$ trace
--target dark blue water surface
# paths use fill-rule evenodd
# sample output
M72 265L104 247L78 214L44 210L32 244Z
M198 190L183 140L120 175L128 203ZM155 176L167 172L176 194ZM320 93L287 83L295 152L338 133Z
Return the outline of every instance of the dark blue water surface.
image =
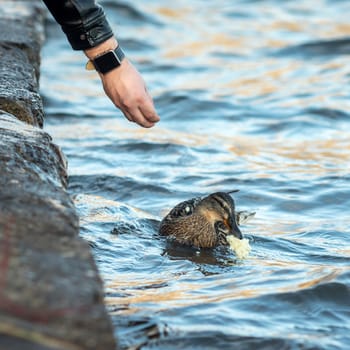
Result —
M84 70L85 58L82 53L72 51L60 29L52 20L48 20L48 39L43 51L41 85L46 111L46 129L63 149L69 161L70 186L81 220L81 235L90 242L105 284L107 305L122 349L350 349L350 88L350 2L330 0L290 1L177 1L166 4L160 0L140 1L102 1L123 48L146 80L162 120L154 129L146 130L128 122L104 95L96 74ZM232 252L226 250L198 251L174 246L156 234L159 221L168 210L180 201L213 192L240 189L234 196L238 210L256 211L256 217L241 228L253 248L251 254L246 260L237 260Z

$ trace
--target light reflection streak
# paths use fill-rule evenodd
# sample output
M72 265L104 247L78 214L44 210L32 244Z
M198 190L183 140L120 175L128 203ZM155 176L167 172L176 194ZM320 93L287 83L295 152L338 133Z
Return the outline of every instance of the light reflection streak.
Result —
M251 259L250 268L254 269L254 265L259 266L263 272L260 281L256 281L253 289L239 278L225 275L213 280L203 278L192 282L185 282L173 276L167 276L163 278L145 279L145 276L132 275L127 279L120 280L116 278L107 287L122 294L122 297L108 297L106 301L107 305L122 305L126 306L115 313L120 314L131 314L143 310L160 310L170 308L175 308L222 303L230 300L254 298L272 293L285 293L309 289L320 284L334 281L340 275L348 270L347 268L335 268L331 266L312 266L292 261L276 261L256 259ZM288 273L289 269L305 269L305 273L300 273L298 278L294 277L291 281ZM275 276L274 272L276 267L284 268L286 272L285 276L280 272ZM172 283L176 279L176 284ZM156 286L161 284L161 288Z

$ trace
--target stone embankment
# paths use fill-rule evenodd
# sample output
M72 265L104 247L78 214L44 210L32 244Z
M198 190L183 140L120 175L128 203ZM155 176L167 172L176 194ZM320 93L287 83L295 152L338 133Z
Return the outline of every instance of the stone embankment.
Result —
M0 350L51 350L115 349L112 326L104 305L102 283L87 243L78 236L79 222L73 203L66 191L67 181L67 164L64 156L43 128L43 108L38 89L40 50L44 37L44 27L45 9L40 1L33 0L17 1L0 1Z

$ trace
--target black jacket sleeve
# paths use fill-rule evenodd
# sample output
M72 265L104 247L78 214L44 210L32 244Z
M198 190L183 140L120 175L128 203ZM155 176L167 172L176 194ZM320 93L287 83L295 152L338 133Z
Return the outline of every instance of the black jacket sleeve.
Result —
M84 50L96 46L114 35L102 8L93 0L43 0L49 10L55 19L61 26L69 41L73 49L78 50Z

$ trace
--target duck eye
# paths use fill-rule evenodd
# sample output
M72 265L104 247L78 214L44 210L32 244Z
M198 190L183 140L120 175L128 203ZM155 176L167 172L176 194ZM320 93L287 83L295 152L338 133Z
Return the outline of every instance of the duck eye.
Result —
M184 208L186 214L190 214L192 210L191 210L190 206L186 206L185 209Z
M192 214L193 212L193 206L187 205L183 208L182 209L180 213L180 216L187 216Z
M171 213L173 217L185 217L191 215L193 212L193 206L187 204L187 205L182 207L174 208Z

